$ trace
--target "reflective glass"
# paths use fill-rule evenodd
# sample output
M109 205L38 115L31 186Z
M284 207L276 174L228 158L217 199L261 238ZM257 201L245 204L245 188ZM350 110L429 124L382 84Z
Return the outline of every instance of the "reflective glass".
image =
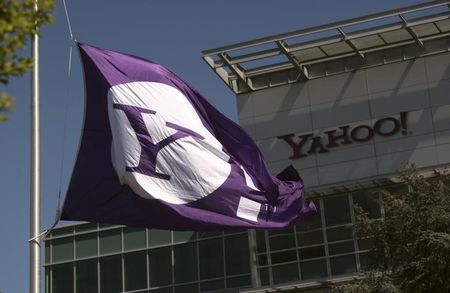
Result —
M181 283L193 281L197 281L197 249L195 241L194 243L188 243L180 245L176 245L173 247L174 255L174 269L175 283Z
M171 247L164 247L160 248L152 249L148 251L149 257L149 267L150 287L156 287L160 286L169 285L172 283L172 266Z
M97 230L97 223L84 223L86 224L75 225L75 231L78 232L94 231Z
M57 262L69 260L73 260L74 256L73 249L73 237L66 237L68 238L56 239L52 240L52 263Z
M175 291L173 292L178 293L197 293L199 292L198 285L197 283L193 284L185 285L176 286L174 287Z
M45 264L49 264L50 262L50 240L46 240L45 243Z
M98 277L97 268L97 259L92 259L88 260L80 261L76 263L76 293L98 293L98 284L97 275Z
M200 285L200 291L203 292L215 291L226 288L225 287L224 280L222 279L218 279L220 280L207 281L201 282Z
M269 273L268 268L260 268L262 269L258 269L259 276L260 280L262 286L266 286L270 284L269 275Z
M223 251L222 238L218 238L220 239L204 240L199 242L199 246L200 274L200 279L206 279L218 277L222 277L224 274L224 268Z
M69 227L56 228L52 230L51 234L53 237L58 236L70 235L73 234L73 226L67 226Z
M365 250L373 248L374 243L374 239L372 238L363 238L365 239L360 239L358 240L358 244L359 250Z
M226 273L228 276L233 275L249 273L250 271L250 259L249 254L248 237L246 233L237 235L225 237L225 253Z
M88 234L80 235L76 236L76 257L79 258L88 257L97 255L97 234L95 233L90 233L92 234Z
M146 246L146 230L141 228L139 228L125 227L124 229L123 227L124 246L124 250L131 250L145 248Z
M351 273L356 272L356 266L355 255L351 254L352 255L348 255L330 258L331 274L334 275L338 275Z
M113 256L105 257L99 259L100 265L100 293L109 293L122 292L122 260L121 255L117 255Z
M303 280L319 278L326 277L327 275L326 259L320 259L318 260L317 260L302 262L300 264L301 271Z
M256 231L256 237L257 247L257 251L258 253L262 252L266 252L266 248L265 233L264 231Z
M163 245L167 245L171 244L171 231L167 230L148 229L148 246L151 247Z
M186 242L196 240L196 233L191 231L173 231L173 240L175 243Z
M267 254L261 254L257 255L257 257L258 265L261 266L268 265L268 259Z
M295 248L294 250L284 251L271 253L271 258L272 264L276 264L294 261L298 260L297 259L297 254Z
M168 287L166 288L162 288L154 289L147 291L150 293L172 293L173 289L172 291L172 287Z
M341 240L352 239L353 238L353 234L352 227L350 226L343 226L345 227L341 227L331 228L327 229L327 238L328 242L337 241Z
M146 251L141 251L125 254L124 255L124 264L125 286L125 290L134 290L138 289L147 288L147 268Z
M113 230L108 230L99 232L100 244L100 254L106 254L110 253L121 252L122 248L121 233L121 229L111 229Z
M278 250L286 249L295 247L295 237L293 228L285 229L287 230L269 232L269 239L270 249L271 251Z
M342 254L342 253L353 252L354 250L354 244L353 240L351 241L343 242L331 244L328 245L329 253L329 255Z
M304 246L316 244L319 244L323 242L323 235L322 230L316 230L316 231L301 233L302 234L298 233L297 236L299 246Z
M52 266L52 293L67 293L74 292L74 283L73 262L64 264Z
M325 256L325 250L324 246L316 246L312 247L304 248L299 249L299 253L300 259L307 259L321 257Z
M325 217L326 225L334 225L347 223L351 222L349 205L348 196L347 194L338 195L326 198L324 200Z
M198 233L198 238L201 239L209 238L213 237L217 237L222 236L222 232L220 231L217 231L213 232L198 232L197 235Z
M226 287L229 288L247 287L251 287L251 276L249 275L245 275L247 276L231 277L226 279Z
M299 280L298 266L296 262L293 264L284 265L276 266L272 267L273 276L273 280L275 284L278 284L291 282Z

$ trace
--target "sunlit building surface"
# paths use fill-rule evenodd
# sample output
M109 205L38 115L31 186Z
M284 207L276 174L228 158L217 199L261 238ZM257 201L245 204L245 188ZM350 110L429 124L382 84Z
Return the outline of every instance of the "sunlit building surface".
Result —
M450 162L450 8L435 1L414 6L205 51L202 57L237 96L239 122L256 141L274 175L292 164L304 179L308 197L314 201L320 212L298 226L280 231L235 231L202 233L165 231L98 224L80 224L55 228L46 240L45 251L46 292L273 292L277 291L328 292L329 284L349 280L368 266L371 239L360 239L354 229L355 217L353 207L357 203L373 218L385 218L381 189L402 192L406 187L398 183L398 170L413 162L422 173L445 168Z

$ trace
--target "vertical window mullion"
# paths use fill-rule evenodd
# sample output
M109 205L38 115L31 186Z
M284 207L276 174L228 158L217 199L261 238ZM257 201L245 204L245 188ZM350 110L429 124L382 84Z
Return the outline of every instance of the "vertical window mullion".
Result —
M321 213L320 212L321 219L322 233L324 244L325 251L325 255L327 270L327 276L330 277L331 275L331 269L329 253L327 236L326 229L325 214L325 210L323 200L325 199L321 198L319 201Z
M352 233L354 245L354 250L356 262L356 268L357 272L361 272L361 267L359 255L360 254L356 252L359 252L358 238L355 230L356 218L354 213L353 194L349 193L348 197L349 197L350 217L351 217L352 229ZM367 196L367 194L365 194L361 196Z

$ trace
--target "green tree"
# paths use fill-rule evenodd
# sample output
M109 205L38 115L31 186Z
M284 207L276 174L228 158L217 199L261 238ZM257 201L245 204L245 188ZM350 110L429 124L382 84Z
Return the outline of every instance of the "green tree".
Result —
M360 207L356 207L357 222L356 226L359 237L369 237L373 239L373 249L371 253L372 264L363 275L348 283L334 287L333 292L387 292L450 292L450 216L449 183L448 176L437 174L431 178L426 178L417 174L416 170L409 170L402 173L401 178L408 188L405 193L383 192L383 204L386 216L384 220L371 219Z
M32 61L31 57L24 56L23 50L29 41L31 35L39 31L40 27L53 21L52 13L54 8L54 0L0 0L0 121L7 118L7 112L11 111L13 105L12 98L3 88L7 86L11 76L19 76L32 69ZM33 9L36 2L38 6L38 10Z

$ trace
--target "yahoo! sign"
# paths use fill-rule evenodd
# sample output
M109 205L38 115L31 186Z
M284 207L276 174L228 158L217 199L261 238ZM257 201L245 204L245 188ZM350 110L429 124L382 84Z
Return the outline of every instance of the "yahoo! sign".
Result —
M390 117L382 118L376 121L373 126L367 125L358 125L354 127L347 125L338 127L338 129L324 131L322 136L316 136L312 133L298 135L294 134L288 134L276 137L283 140L292 148L292 155L288 158L295 159L305 157L309 154L318 153L324 153L329 152L331 148L337 147L341 145L346 145L354 143L366 142L372 139L376 135L384 137L392 136L400 132L404 135L408 135L407 126L407 112L400 112L400 118Z

